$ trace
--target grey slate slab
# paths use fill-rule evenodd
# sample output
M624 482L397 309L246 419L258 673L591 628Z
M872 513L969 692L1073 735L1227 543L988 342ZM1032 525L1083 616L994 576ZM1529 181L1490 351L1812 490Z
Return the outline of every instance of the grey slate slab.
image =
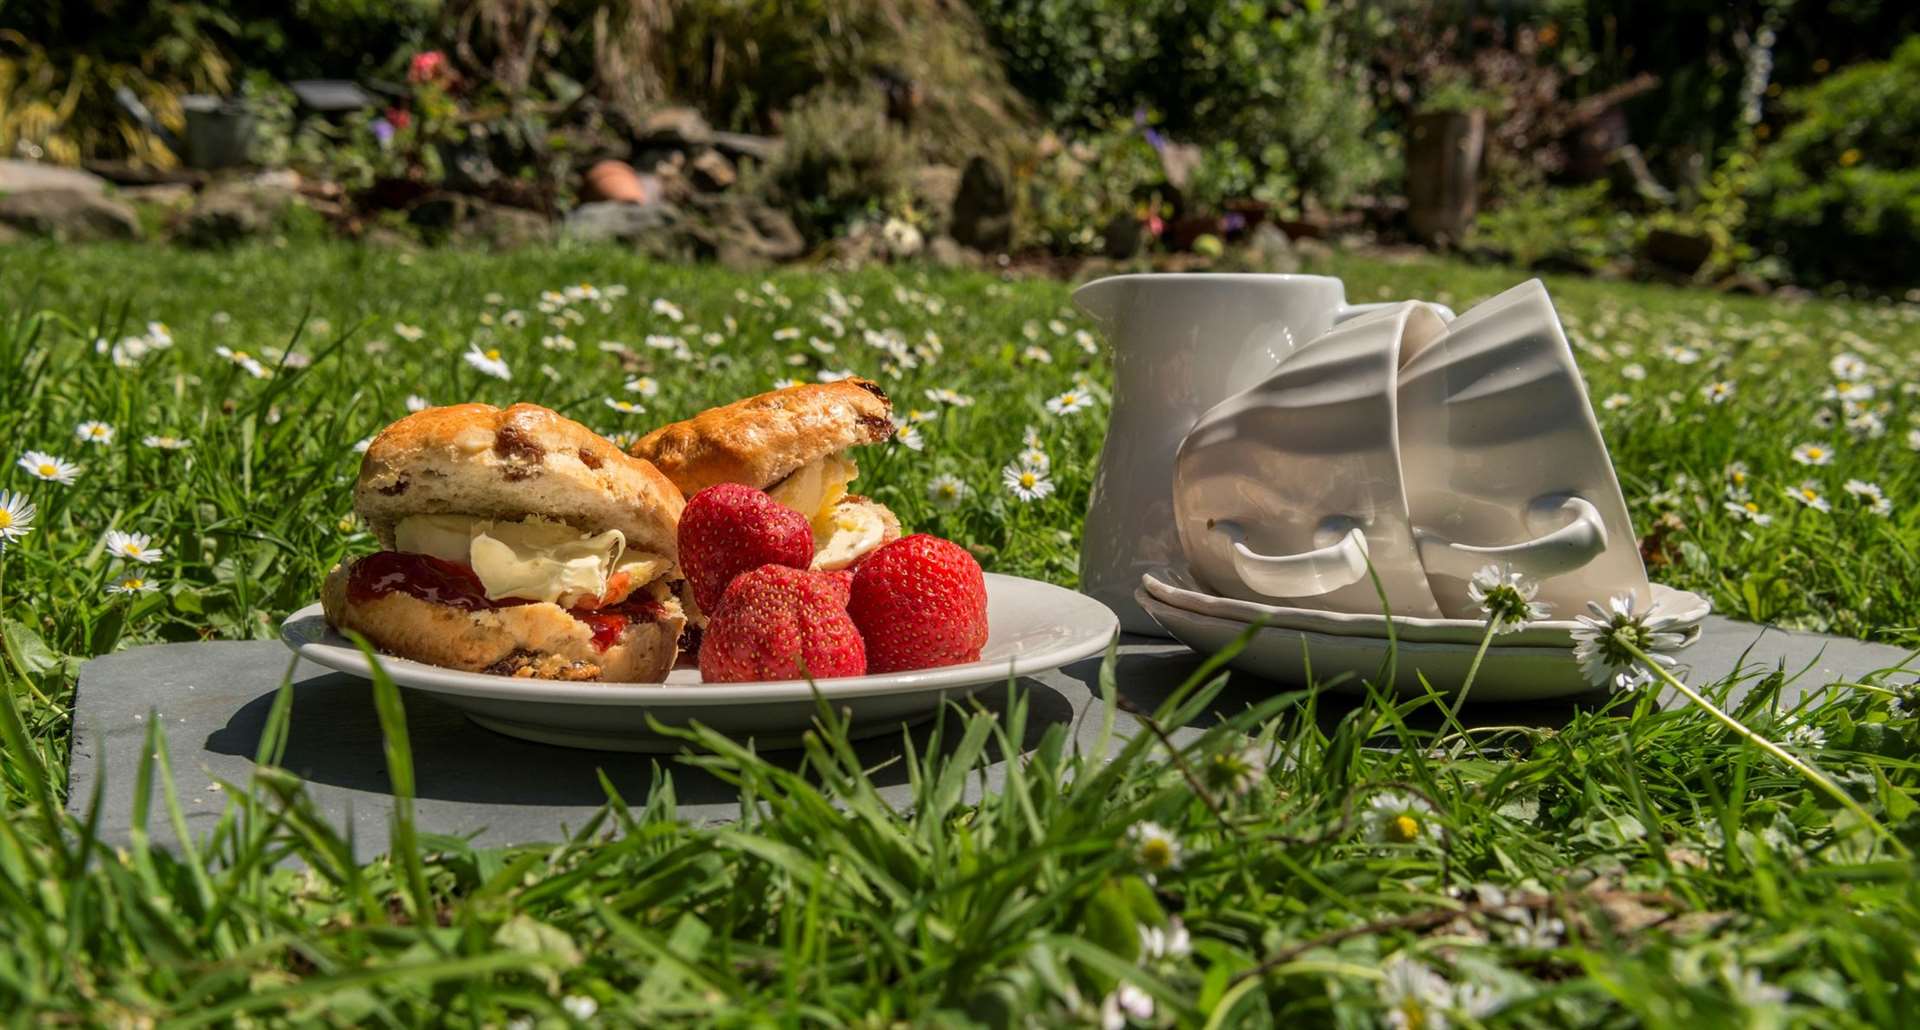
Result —
M212 828L226 801L213 782L246 783L272 698L291 662L291 653L274 641L165 644L104 656L83 666L77 690L68 806L83 809L104 769L101 832L114 844L127 840L135 772L150 717L162 720L189 830L199 836ZM417 780L417 819L423 829L497 845L557 840L580 825L605 801L597 776L601 770L631 804L645 798L659 768L671 773L683 817L700 822L726 821L737 815L738 798L728 785L703 771L654 756L584 751L526 742L484 730L428 694L404 693ZM369 683L302 662L294 666L294 702L284 766L307 780L309 792L337 826L351 822L363 859L385 851L391 796ZM1920 668L1907 652L1894 647L1771 629L1713 617L1699 642L1685 653L1695 683L1714 682L1741 667L1753 680L1783 664L1790 675L1807 670L1782 693L1786 703L1814 688L1889 668ZM1097 658L1019 682L1029 699L1028 748L1052 725L1068 723L1082 745L1091 749L1099 728ZM1201 659L1173 641L1124 637L1116 671L1120 694L1141 710L1151 711L1200 664ZM1468 724L1559 724L1575 710L1575 702L1530 705L1474 705L1468 711ZM1214 708L1193 726L1174 729L1176 740L1196 734L1204 724L1271 695L1274 685L1236 674ZM858 749L870 768L903 752L900 736L865 741ZM899 803L909 796L905 773L897 763L876 774L884 796ZM1004 711L1009 688L995 686L975 696L988 709ZM1348 709L1338 698L1322 700L1322 718L1336 720ZM156 843L173 841L163 815L149 828ZM931 727L908 729L923 752ZM1132 718L1120 716L1123 734L1139 730ZM998 764L986 777L990 788L1001 783Z

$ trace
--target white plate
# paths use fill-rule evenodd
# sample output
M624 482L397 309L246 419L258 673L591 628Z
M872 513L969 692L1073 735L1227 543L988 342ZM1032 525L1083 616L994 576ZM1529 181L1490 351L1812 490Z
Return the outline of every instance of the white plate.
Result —
M1385 616L1344 613L1271 605L1218 596L1200 591L1183 569L1144 574L1141 582L1146 592L1164 604L1205 615L1243 623L1264 618L1269 626L1336 636L1386 638L1388 620ZM1485 622L1474 620L1396 616L1391 619L1395 636L1405 642L1466 644L1477 647L1485 631ZM1652 598L1660 612L1674 616L1690 641L1711 609L1711 602L1703 596L1652 583ZM1579 625L1569 618L1537 622L1494 638L1489 650L1520 646L1572 647L1572 631Z
M1381 682L1389 647L1386 639L1316 633L1268 625L1256 631L1246 646L1229 663L1233 668L1291 687L1321 685L1345 693L1365 695L1364 681ZM1592 692L1569 647L1520 647L1489 648L1473 683L1469 702L1538 701ZM1400 696L1425 697L1421 676L1441 695L1451 695L1464 680L1478 645L1409 642L1399 641L1392 690ZM1166 604L1143 589L1136 592L1136 601L1174 637L1202 655L1221 652L1249 628L1248 624L1207 615Z
M663 684L601 684L518 678L457 671L384 656L380 663L397 685L434 694L481 725L509 735L564 746L627 751L678 751L684 742L651 731L647 718L676 728L695 721L764 749L794 746L816 716L815 690L837 709L849 712L855 739L886 733L935 713L942 701L964 697L983 687L1066 665L1103 651L1119 630L1116 615L1095 600L1061 587L1012 576L987 574L989 637L980 660L965 664L903 673L827 679L703 685L696 669L676 669ZM366 679L372 670L361 652L325 622L318 603L291 614L282 626L282 639L304 660Z

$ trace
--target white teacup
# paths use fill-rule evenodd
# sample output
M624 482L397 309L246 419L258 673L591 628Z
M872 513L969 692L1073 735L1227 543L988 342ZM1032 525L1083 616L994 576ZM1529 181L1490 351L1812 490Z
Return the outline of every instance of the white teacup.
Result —
M1552 604L1555 617L1572 618L1586 603L1629 589L1643 605L1652 597L1621 491L1569 345L1543 283L1532 279L1461 314L1443 338L1408 358L1399 375L1399 419L1406 498L1432 593L1447 618L1477 618L1482 615L1467 593L1470 578L1483 566L1503 562L1542 583L1538 599Z
M1447 332L1444 309L1407 301L1344 323L1299 348L1267 379L1210 409L1187 436L1175 460L1173 500L1180 541L1192 573L1202 586L1226 597L1360 614L1390 613L1399 616L1437 617L1441 614L1421 564L1404 489L1396 381L1401 365Z

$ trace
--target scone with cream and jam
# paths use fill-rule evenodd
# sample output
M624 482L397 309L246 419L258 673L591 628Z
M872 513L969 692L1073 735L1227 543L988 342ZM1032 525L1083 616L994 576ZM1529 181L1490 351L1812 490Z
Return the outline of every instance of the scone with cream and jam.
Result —
M850 452L852 447L885 441L894 433L890 399L875 382L856 378L827 383L794 385L731 403L652 431L635 443L629 453L658 467L686 497L719 483L736 483L762 490L775 500L808 518L814 537L813 569L828 571L844 569L902 535L895 514L876 501L848 492L859 471Z
M321 592L326 619L337 628L355 630L389 654L450 668L525 677L615 682L662 682L675 663L686 619L675 535L684 497L664 474L578 423L536 405L465 404L419 411L393 424L373 439L365 455L354 491L354 508L380 542L381 551L343 562L331 571Z

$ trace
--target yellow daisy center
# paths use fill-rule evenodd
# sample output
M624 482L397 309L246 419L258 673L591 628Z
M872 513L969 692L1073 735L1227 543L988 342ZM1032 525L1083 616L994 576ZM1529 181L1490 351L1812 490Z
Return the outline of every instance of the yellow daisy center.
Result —
M0 507L0 530L8 529L14 525L14 517L11 511Z
M125 552L129 555L138 555L143 553L143 548L137 543L133 542L129 542L124 545Z
M499 360L501 356L501 352L497 349L491 349L485 352L485 356L491 360Z
M1171 843L1167 839L1155 837L1142 842L1140 856L1143 865L1153 869L1162 869L1171 865L1173 858Z
M1420 831L1420 823L1409 814L1404 813L1395 817L1390 824L1390 836L1394 839L1401 842L1412 842L1418 838Z
M237 361L243 361L251 359L248 352L242 351L234 351L234 359Z
M1809 457L1817 459L1823 456L1825 453L1823 449L1817 447L1811 448L1807 452Z
M136 577L131 577L121 581L121 585L124 589L133 590L137 590L144 586L144 580Z
M57 474L58 468L54 464L43 462L37 466L37 470L40 475L50 477Z
M1758 505L1750 501L1743 504L1746 510L1751 513L1757 513L1759 509Z
M1803 489L1801 493L1803 497L1810 501L1818 499L1818 495L1817 492L1811 489Z
M1029 488L1033 487L1037 482L1037 475L1031 472L1023 472L1019 477L1022 485Z

